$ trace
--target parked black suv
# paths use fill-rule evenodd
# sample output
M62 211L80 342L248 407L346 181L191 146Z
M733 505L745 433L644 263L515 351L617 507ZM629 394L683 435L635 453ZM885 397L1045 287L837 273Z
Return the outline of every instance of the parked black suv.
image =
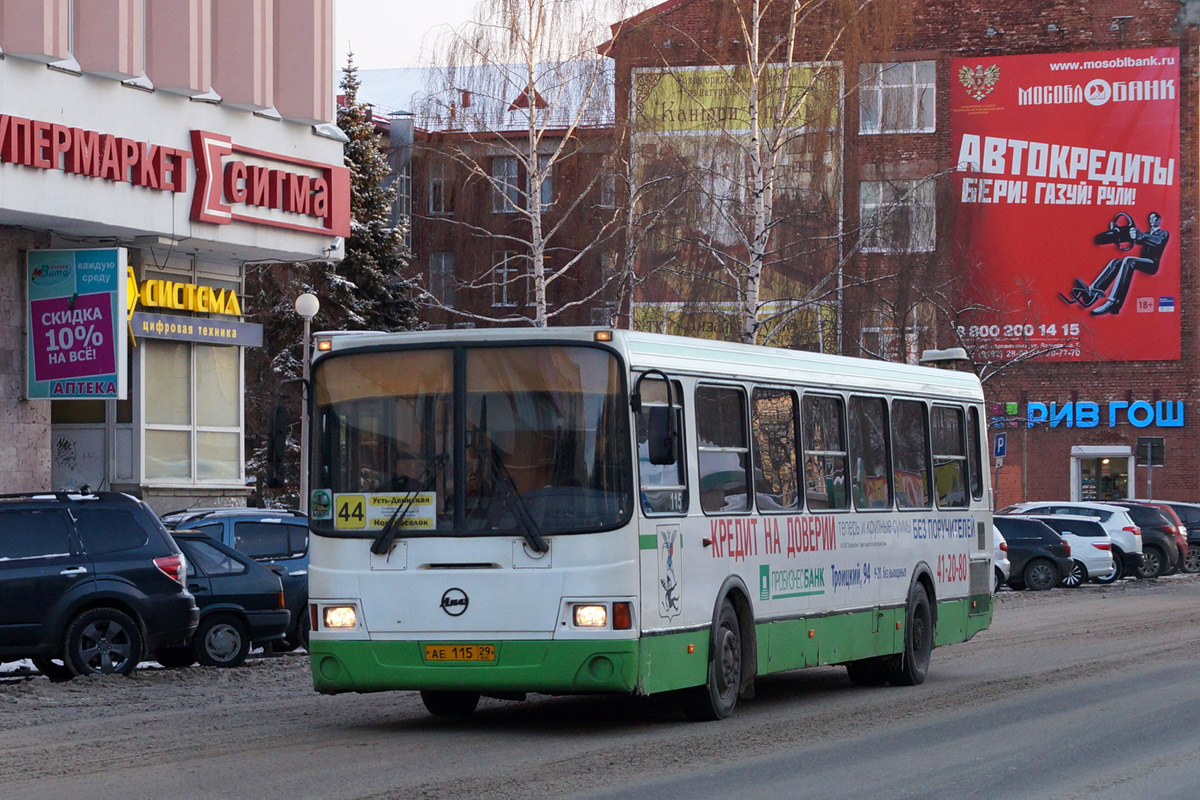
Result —
M1008 584L1015 589L1047 590L1057 585L1063 576L1069 573L1072 566L1069 545L1062 540L1061 536L1041 521L1028 518L996 515L992 521L1003 535L1007 545L1011 566Z
M0 661L31 658L39 670L55 681L85 674L129 674L145 656L157 648L188 640L198 624L198 610L193 597L185 588L187 560L148 505L131 496L112 492L71 494L61 493L0 495Z
M307 647L310 624L308 609L308 517L296 511L256 508L196 508L162 514L162 521L169 530L187 529L200 531L264 564L279 568L288 609L291 614L291 625L284 639L273 644L276 650L290 651L299 646Z

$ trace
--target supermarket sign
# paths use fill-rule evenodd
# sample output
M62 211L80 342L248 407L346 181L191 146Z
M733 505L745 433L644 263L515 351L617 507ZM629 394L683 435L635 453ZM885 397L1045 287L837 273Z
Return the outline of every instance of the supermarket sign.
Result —
M230 136L208 131L191 130L191 150L35 119L0 113L0 162L41 170L61 172L109 182L130 184L146 191L173 194L192 192L191 220L220 226L238 223L267 226L332 237L350 235L350 178L346 166L310 161L234 143Z

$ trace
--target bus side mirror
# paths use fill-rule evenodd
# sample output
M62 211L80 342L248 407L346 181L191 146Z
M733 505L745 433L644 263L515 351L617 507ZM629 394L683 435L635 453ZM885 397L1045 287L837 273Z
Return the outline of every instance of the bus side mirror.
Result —
M673 423L673 409L666 407L656 406L648 409L647 441L649 461L653 465L672 465L676 463L676 433Z
M287 440L287 422L286 411L281 403L276 403L272 410L272 422L268 441L267 460L267 471L266 484L268 488L277 489L285 487L284 472L284 464Z

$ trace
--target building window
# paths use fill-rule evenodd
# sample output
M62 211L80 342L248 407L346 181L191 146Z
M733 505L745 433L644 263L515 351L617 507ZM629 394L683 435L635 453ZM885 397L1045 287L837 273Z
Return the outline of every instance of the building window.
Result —
M860 211L862 252L898 253L903 252L930 252L936 248L936 226L934 184L932 180L901 180L897 181L864 181L860 183Z
M429 290L443 305L453 306L455 298L454 253L446 251L432 252L429 257Z
M860 125L859 132L866 134L891 133L926 133L935 131L935 65L933 61L863 64L859 68Z
M444 162L432 162L429 166L429 172L427 196L428 200L428 214L437 216L445 216L454 215L451 194L451 185Z
M492 198L493 202L492 209L493 213L512 213L520 210L520 191L518 181L518 161L516 157L511 156L493 157L491 177L493 189Z
M517 299L521 296L520 285L524 278L523 257L518 251L495 251L493 255L493 280L492 284L493 292L492 307L514 307L518 306Z
M552 206L554 199L553 170L552 165L546 168L540 187L540 205L543 212L548 210Z
M614 174L604 174L600 180L600 206L607 208L614 208L616 205L616 198L617 176Z
M397 176L395 186L396 191L394 224L401 226L403 233L403 240L405 248L411 250L412 238L412 172L411 163L403 165Z
M201 483L210 482L242 484L242 348L148 339L144 343L142 385L144 389L144 481L162 483Z

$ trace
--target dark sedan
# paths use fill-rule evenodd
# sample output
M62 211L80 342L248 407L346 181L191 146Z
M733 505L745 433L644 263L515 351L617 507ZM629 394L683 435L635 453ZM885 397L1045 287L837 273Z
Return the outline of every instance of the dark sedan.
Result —
M251 648L283 639L289 627L290 615L285 601L280 577L276 571L201 532L176 529L172 535L188 559L188 589L195 597L200 610L199 624L188 646L159 649L155 655L156 660L168 667L188 666L196 661L208 666L233 667L242 664Z
M1015 589L1047 590L1057 585L1063 576L1068 574L1073 566L1069 546L1058 533L1042 522L1029 518L997 515L992 520L1004 536L1008 547L1008 554L1011 564L1009 586Z

